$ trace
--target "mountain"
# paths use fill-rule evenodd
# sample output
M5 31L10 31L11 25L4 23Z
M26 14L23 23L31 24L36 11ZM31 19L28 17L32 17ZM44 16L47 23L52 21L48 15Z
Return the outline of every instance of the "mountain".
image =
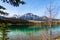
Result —
M41 18L40 22L41 21L47 21L48 19L49 18L45 16L43 16L39 18Z
M36 15L33 15L32 13L28 13L20 17L21 19L28 20L36 20L40 19L40 17Z
M0 16L0 18L6 18L4 16Z
M46 21L47 19L47 17L46 16L40 17L31 13L27 13L27 14L21 16L20 19L29 20L33 20L42 21Z
M42 21L47 21L49 18L46 16L42 16L40 17L31 13L26 13L28 14L25 14L19 17L17 16L10 17L10 18L17 19L27 20L31 20ZM60 19L53 19L53 21L57 21L60 20Z

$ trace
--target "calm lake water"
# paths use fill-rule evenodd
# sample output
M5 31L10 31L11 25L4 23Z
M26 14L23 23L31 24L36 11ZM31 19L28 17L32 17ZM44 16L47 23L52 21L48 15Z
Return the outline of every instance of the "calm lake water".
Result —
M49 32L50 28L49 26L32 26L26 25L22 25L20 26L10 26L9 28L10 32L8 34L8 38L9 36L10 40L17 40L18 38L21 39L22 38L23 39L24 38L27 40L29 39L27 39L25 38L35 37L40 37L41 34L44 33L42 34L46 33L47 35L47 31L49 36ZM51 30L53 35L55 35L56 33L56 35L59 34L60 34L60 25L55 25L57 26L52 26Z

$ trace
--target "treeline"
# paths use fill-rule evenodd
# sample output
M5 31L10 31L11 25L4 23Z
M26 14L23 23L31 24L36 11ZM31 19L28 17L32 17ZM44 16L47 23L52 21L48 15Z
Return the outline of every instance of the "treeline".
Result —
M9 24L7 23L16 24L25 24L23 25L27 24L31 24L32 26L33 23L26 20L19 19L11 18L0 18L0 23L2 23Z

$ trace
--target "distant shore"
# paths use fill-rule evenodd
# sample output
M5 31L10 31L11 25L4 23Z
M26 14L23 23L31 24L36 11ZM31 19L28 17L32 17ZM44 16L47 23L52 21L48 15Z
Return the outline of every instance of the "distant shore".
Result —
M30 20L25 20L19 19L7 18L4 18L0 19L0 22L1 20L0 24L3 23L10 25L41 25L41 26L45 25L49 25L49 22L47 21L42 21ZM60 25L60 21L54 21L50 24L55 25Z
M29 20L29 22L31 22L35 24L36 25L49 25L49 22L45 21L41 21ZM60 21L54 21L50 24L55 25L60 25Z

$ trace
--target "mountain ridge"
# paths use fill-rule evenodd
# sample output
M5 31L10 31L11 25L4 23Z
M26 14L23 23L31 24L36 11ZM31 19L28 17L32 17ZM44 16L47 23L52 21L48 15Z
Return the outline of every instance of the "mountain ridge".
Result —
M27 20L31 20L42 21L47 21L48 19L48 17L46 16L42 16L40 17L31 13L26 13L28 14L25 14L19 17L11 17L9 18L18 19ZM0 16L0 18L6 18L8 17ZM57 21L55 20L60 20L60 19L53 19L53 20Z
M47 21L48 17L44 16L40 17L31 13L28 13L23 15L19 18L26 20L31 20L42 21Z

